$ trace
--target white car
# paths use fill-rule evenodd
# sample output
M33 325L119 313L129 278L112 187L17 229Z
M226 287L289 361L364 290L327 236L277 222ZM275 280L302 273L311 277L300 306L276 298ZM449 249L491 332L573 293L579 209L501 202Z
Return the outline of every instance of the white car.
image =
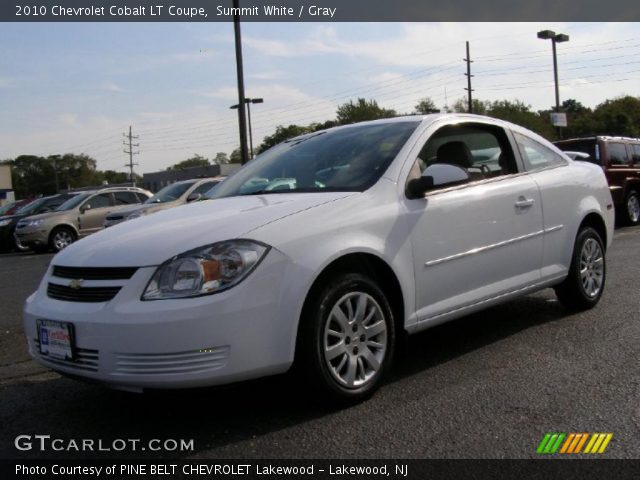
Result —
M561 302L571 309L587 309L598 303L605 285L605 253L613 238L614 211L603 169L585 162L572 162L548 141L518 126L481 116L448 114L395 118L333 128L289 140L260 155L214 190L213 201L195 203L117 225L73 244L55 256L37 291L26 300L23 321L31 355L41 364L62 373L129 390L207 386L281 373L296 364L303 379L327 395L355 401L373 393L391 362L398 338L546 287L554 287ZM295 178L294 189L269 189L269 182Z

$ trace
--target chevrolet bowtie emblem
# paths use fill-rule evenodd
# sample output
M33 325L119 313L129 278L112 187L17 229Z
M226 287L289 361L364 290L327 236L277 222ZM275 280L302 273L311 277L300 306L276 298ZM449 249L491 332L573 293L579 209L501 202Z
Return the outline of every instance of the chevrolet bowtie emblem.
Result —
M70 281L69 286L71 288L77 290L81 288L84 280L82 279L74 279Z

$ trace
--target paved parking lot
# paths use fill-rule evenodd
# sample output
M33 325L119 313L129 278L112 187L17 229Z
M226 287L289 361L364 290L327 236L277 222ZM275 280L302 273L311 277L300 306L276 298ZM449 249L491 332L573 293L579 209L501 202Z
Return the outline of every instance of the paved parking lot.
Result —
M569 315L556 301L551 289L453 322L412 337L387 382L372 400L348 409L330 408L308 398L285 376L223 388L139 395L122 393L60 377L41 368L28 359L20 321L21 303L36 287L52 255L13 254L0 256L0 426L0 458L19 457L12 440L19 434L47 434L64 439L77 438L179 438L194 439L195 451L188 456L234 458L304 457L317 458L531 458L545 432L613 432L613 438L604 456L611 458L640 458L640 228L619 229L608 257L608 282L604 296L597 309L577 315Z

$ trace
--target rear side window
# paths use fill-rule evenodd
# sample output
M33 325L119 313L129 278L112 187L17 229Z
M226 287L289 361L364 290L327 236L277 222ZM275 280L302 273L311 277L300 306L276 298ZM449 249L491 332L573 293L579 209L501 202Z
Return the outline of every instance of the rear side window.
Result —
M107 192L103 194L99 194L92 197L88 199L84 206L86 208L90 207L92 209L102 208L111 206L110 196Z
M636 166L640 165L640 144L633 144L632 147L632 160L634 165Z
M587 160L590 162L600 164L599 151L597 144L596 139L586 139L582 140L570 140L554 142L557 147L564 151L572 151L586 153L591 157Z
M134 192L124 191L119 191L114 193L115 199L115 205L131 205L140 203L138 198Z
M629 159L626 148L626 145L622 143L607 143L607 148L609 155L610 165L628 165Z
M538 170L551 167L567 165L567 161L563 157L547 147L536 141L519 133L514 132L514 136L525 165L526 169L530 171Z

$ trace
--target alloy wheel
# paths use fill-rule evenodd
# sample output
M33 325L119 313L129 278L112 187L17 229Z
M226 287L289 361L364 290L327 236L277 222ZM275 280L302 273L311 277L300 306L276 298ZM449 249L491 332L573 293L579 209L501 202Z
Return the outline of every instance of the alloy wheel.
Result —
M347 388L358 388L371 381L381 369L387 352L387 323L380 305L371 295L363 292L351 292L340 298L332 308L325 323L323 334L323 344L324 358L329 370L336 381Z
M593 298L597 296L602 286L604 278L604 262L603 253L599 243L593 238L589 238L584 242L580 256L580 277L583 289L585 293L588 297Z

